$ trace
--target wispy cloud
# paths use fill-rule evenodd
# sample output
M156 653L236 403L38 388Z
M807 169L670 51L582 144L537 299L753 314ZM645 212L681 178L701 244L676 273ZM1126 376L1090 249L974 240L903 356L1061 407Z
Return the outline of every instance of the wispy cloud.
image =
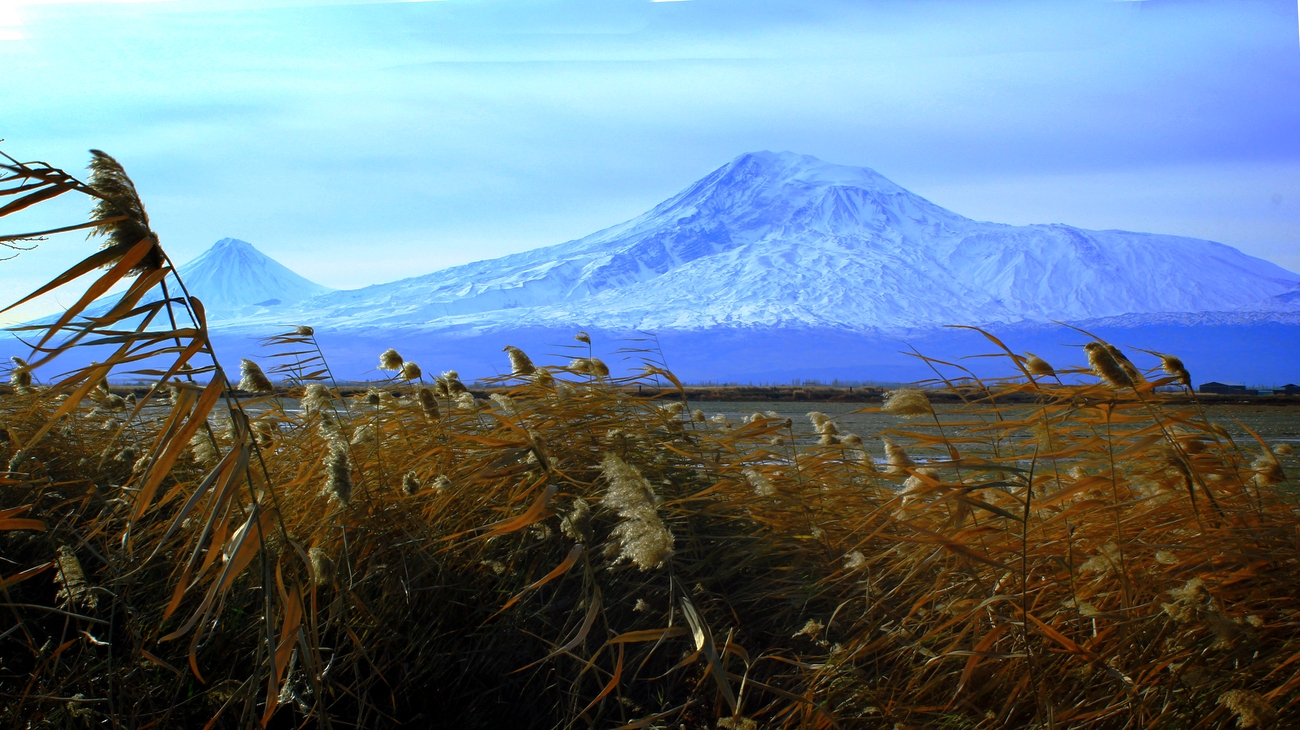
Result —
M0 41L18 41L27 38L20 29L24 24L22 8L31 6L75 4L113 4L111 5L163 2L172 2L176 0L0 0Z

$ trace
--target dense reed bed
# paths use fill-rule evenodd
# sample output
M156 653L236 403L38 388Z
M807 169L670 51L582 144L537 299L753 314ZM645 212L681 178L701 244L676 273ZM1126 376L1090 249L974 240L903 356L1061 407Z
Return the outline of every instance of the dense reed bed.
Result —
M4 622L0 627L0 717L7 727L720 727L1264 727L1300 718L1300 641L1294 458L1285 445L1235 441L1194 405L1170 403L1156 388L1190 381L1176 357L1145 373L1107 343L1089 343L1086 366L1061 370L990 340L1009 377L981 382L953 364L934 362L936 381L891 393L881 407L897 424L881 433L851 435L820 413L808 413L819 439L798 439L790 421L762 413L730 423L651 396L682 389L652 355L632 378L612 378L581 333L582 358L542 366L507 346L512 375L486 384L493 395L477 399L452 371L433 377L392 350L376 355L387 378L359 396L339 397L310 327L268 339L265 360L228 375L208 341L201 303L186 295L121 167L98 152L88 185L41 164L8 164L0 188L19 206L73 191L98 201L90 223L109 243L51 285L97 276L63 319L30 331L34 356L16 364L0 401L0 548ZM95 345L101 361L53 376L59 356ZM127 399L107 389L106 379L130 374L157 384ZM129 284L112 308L87 315L88 304L117 282ZM884 439L886 461L871 460L862 439ZM932 406L938 392L959 402Z

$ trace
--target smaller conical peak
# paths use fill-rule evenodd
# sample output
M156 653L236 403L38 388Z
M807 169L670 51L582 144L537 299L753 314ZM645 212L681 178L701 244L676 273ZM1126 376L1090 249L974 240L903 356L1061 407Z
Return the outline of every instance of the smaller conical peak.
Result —
M214 252L221 252L225 251L234 252L244 252L249 251L261 254L252 244L243 240L234 238L227 237L219 240L210 247L209 251Z
M267 306L295 302L331 290L301 276L260 251L248 242L233 238L222 238L195 259L180 267L179 273L186 283L188 289L203 301L209 312L218 316L249 306Z

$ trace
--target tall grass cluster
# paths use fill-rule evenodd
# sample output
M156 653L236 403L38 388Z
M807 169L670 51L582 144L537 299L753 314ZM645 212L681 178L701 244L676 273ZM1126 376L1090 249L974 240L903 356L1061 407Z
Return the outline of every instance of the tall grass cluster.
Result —
M990 342L1007 364L1007 378L981 381L954 364L934 362L936 381L892 393L877 407L897 420L883 433L851 434L836 419L810 412L816 438L801 437L788 419L762 412L737 422L692 411L671 373L656 364L620 379L593 353L563 364L537 364L521 349L505 347L512 374L471 390L451 370L434 377L394 349L376 355L386 378L362 395L341 398L308 326L267 340L263 365L247 360L229 376L209 343L201 302L185 293L124 172L99 152L88 184L41 164L4 165L2 215L69 191L96 199L89 228L105 235L106 247L45 289L96 276L63 318L29 331L33 357L16 362L0 401L0 613L0 721L7 727L485 727L718 728L1267 727L1300 719L1300 568L1294 457L1285 445L1237 441L1195 406L1175 405L1155 389L1189 381L1176 357L1147 372L1109 343L1091 342L1085 367L1061 368ZM100 361L47 378L60 355L93 345ZM107 311L87 316L88 304L121 281L128 285ZM107 383L128 373L156 383L125 396ZM936 390L960 396L959 406L932 406ZM864 440L883 439L885 461L872 460Z

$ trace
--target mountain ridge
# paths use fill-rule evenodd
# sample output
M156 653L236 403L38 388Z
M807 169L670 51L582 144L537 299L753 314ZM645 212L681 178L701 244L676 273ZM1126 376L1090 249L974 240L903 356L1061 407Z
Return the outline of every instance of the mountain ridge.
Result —
M522 347L541 362L565 355L574 330L588 330L615 372L636 366L636 358L620 363L620 347L644 348L645 331L654 331L671 368L687 381L770 381L815 377L902 382L933 377L916 352L952 361L987 350L987 340L968 330L941 329L942 324L978 325L1002 337L1015 351L1032 350L1056 364L1079 364L1087 334L1053 323L1065 321L1120 345L1179 354L1198 380L1300 381L1300 275L1215 242L1118 230L1092 231L1062 224L1015 226L971 220L923 199L869 169L840 166L788 152L741 155L640 216L565 243L354 290L327 291L277 305L235 273L245 254L259 256L250 270L259 276L280 266L248 244L226 239L180 269L190 289L206 303L215 344L224 357L263 357L256 339L294 325L311 325L338 378L373 378L376 354L392 346L427 367L453 366L469 379L503 373L508 367L500 348L506 344ZM964 360L976 372L997 376L1001 360Z
M963 323L1072 320L1133 314L1237 310L1300 286L1300 275L1222 244L1191 238L1114 230L1092 231L1062 224L1016 226L971 220L915 195L871 169L830 164L805 154L761 152L741 155L640 216L573 241L354 290L331 293L274 313L274 317L297 316L303 323L344 329L383 326L495 330L565 321L574 325L634 329L789 326L888 329ZM243 318L241 325L256 325L270 314Z

